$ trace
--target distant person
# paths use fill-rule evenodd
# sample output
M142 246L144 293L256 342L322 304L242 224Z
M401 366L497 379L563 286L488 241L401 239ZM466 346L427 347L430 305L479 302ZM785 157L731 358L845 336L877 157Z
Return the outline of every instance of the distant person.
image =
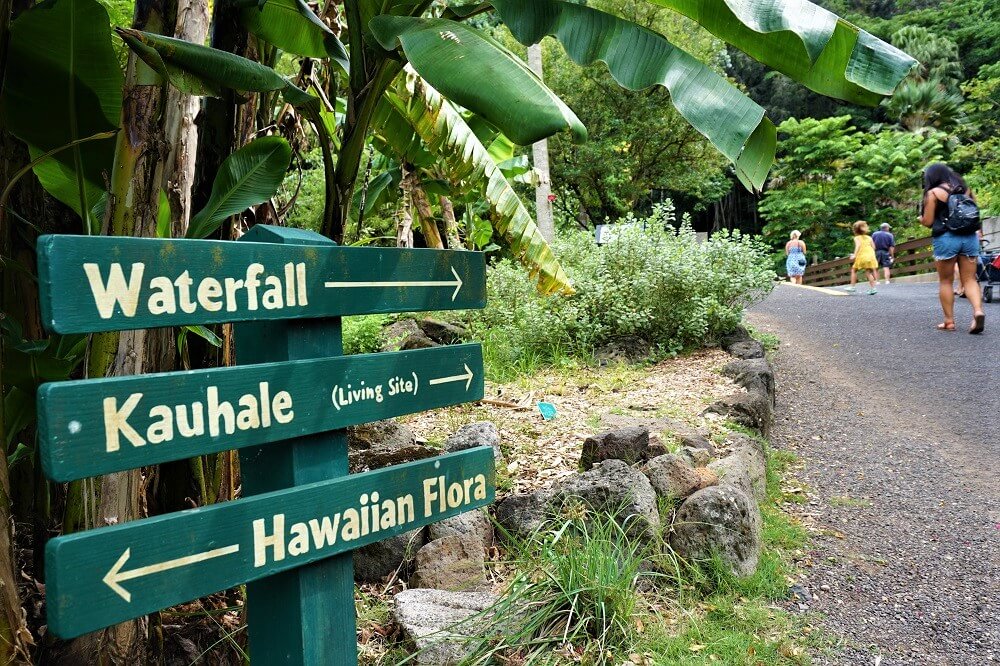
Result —
M877 275L878 263L876 258L874 242L869 234L869 228L866 221L856 221L852 228L854 236L854 252L850 257L853 261L851 272L850 285L846 290L852 292L856 291L857 275L858 271L864 271L868 280L870 287L868 294L873 295L877 294Z
M806 251L807 251L806 244L800 240L801 232L797 230L793 230L790 235L790 239L786 244L785 248L786 258L786 271L791 283L801 285L807 264Z
M981 249L977 227L960 232L952 231L947 224L949 213L949 198L956 195L965 195L975 201L974 196L962 177L943 163L933 163L925 169L923 175L924 193L920 222L932 230L933 252L939 279L939 297L943 312L943 321L937 328L943 331L955 331L953 280L957 264L960 280L960 288L968 299L973 309L973 320L968 333L979 334L984 330L985 320L977 278L977 264Z
M880 225L880 230L871 235L875 248L875 253L879 268L883 270L885 284L889 285L891 276L891 269L894 263L895 251L895 240L889 224L885 223Z

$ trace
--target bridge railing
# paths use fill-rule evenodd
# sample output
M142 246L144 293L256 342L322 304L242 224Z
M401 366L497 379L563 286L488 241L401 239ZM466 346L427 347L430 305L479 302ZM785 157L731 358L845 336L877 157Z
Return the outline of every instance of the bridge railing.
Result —
M896 245L895 260L892 270L893 277L922 274L935 271L930 237L906 241ZM802 283L813 286L833 286L847 284L850 279L850 270L854 260L847 258L839 258L807 267Z

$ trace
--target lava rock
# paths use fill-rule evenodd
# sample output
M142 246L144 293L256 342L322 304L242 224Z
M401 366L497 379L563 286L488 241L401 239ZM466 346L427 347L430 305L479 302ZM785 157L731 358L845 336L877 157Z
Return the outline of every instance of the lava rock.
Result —
M382 351L398 351L427 348L440 346L440 344L426 335L414 319L402 319L382 330Z
M740 359L749 359L764 358L765 354L765 349L762 343L752 339L736 341L725 348L728 353Z
M477 538L484 548L490 546L493 541L493 525L484 510L472 510L451 517L429 526L429 537L432 541L447 536L468 534Z
M629 465L649 461L650 437L649 427L636 426L603 432L586 438L583 445L580 463L580 468L585 471L591 469L597 463L612 459L621 460Z
M731 378L739 385L751 392L759 392L768 396L773 403L775 395L775 381L773 368L765 358L752 358L750 359L741 359L728 363L722 370L723 375Z
M620 459L610 459L602 462L590 470L561 481L553 490L552 504L556 508L573 501L581 501L588 508L598 512L612 514L625 527L630 535L636 538L646 538L661 525L655 492L649 480L640 472Z
M405 638L418 650L413 663L438 666L450 666L462 662L471 652L472 640L479 631L486 629L492 618L485 611L498 602L497 596L484 592L453 592L430 589L410 589L396 594L393 615Z
M735 487L721 485L703 489L690 496L681 506L677 512L670 541L672 548L682 557L689 560L707 560L716 552L735 575L743 577L752 575L756 570L760 554L762 521L758 507L754 501L743 492Z
M697 447L685 446L680 451L681 457L688 461L690 465L696 468L702 468L707 466L711 460L711 454L705 449Z
M349 468L351 473L361 472L428 458L440 454L439 450L416 443L415 435L408 428L390 420L386 420L348 427L348 440Z
M617 361L634 362L644 360L651 357L653 352L653 345L646 339L633 335L624 335L614 339L597 349L595 356L601 366L606 365L610 362Z
M426 531L423 527L372 543L355 550L353 555L355 579L360 582L379 583L398 569L405 570L425 541Z
M714 403L706 409L704 413L712 413L721 415L744 427L756 430L767 438L773 423L774 415L774 406L769 396L758 391L749 391L728 397Z
M500 435L495 425L491 422L485 421L463 425L445 441L444 448L449 452L461 451L480 446L489 446L493 448L495 460L500 464L504 460L500 445Z
M723 336L720 341L720 345L726 350L735 343L754 339L752 337L752 336L744 326L739 325L729 333Z
M458 343L468 334L468 330L463 326L428 318L415 322L423 334L435 342L444 345Z
M679 456L674 454L666 454L650 460L642 469L654 490L659 497L675 500L685 498L701 488L701 476Z
M708 469L716 473L719 479L719 485L737 488L750 497L758 497L748 461L746 457L740 453L734 453L719 460L714 461L709 464Z
M526 539L538 530L546 520L552 517L550 506L552 495L543 489L530 493L513 495L509 495L495 505L495 517L500 528L497 537L506 540L508 535L516 539Z
M470 534L456 534L433 540L423 546L416 554L416 568L409 585L414 588L430 588L454 591L466 591L481 588L486 582L483 542L474 535Z

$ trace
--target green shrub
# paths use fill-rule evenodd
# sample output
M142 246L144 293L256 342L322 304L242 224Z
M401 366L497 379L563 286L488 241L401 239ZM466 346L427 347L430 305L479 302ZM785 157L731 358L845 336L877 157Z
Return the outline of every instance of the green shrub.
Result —
M374 353L380 351L382 342L381 337L382 328L389 322L389 317L385 315L368 315L360 316L343 317L342 330L344 354L351 354Z
M602 345L625 336L638 336L658 346L662 352L674 353L716 337L738 324L746 307L770 292L774 277L766 248L755 240L730 233L718 233L703 243L686 223L675 231L672 206L660 206L644 221L627 220L616 237L604 246L597 246L589 233L575 232L558 238L554 250L574 283L577 293L570 297L539 297L523 269L507 259L490 268L487 308L473 316L473 338L483 340L490 368L503 373L508 367L529 371L539 363L556 361L568 355L587 357Z
M508 551L519 572L500 601L484 613L488 625L481 640L473 640L470 664L504 663L550 663L559 652L585 663L603 663L609 655L627 655L637 640L636 617L647 610L637 586L641 578L653 576L642 567L650 554L650 547L635 542L614 514L592 513L546 523L531 536L523 541L507 535ZM620 663L620 658L612 657L612 663Z

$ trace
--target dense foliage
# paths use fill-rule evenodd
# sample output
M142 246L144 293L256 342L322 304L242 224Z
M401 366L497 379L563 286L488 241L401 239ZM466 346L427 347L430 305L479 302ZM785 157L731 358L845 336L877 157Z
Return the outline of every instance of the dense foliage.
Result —
M534 292L524 278L523 270L506 260L493 267L488 278L488 307L473 318L472 335L482 341L494 367L509 368L513 371L570 355L589 357L601 346L635 336L657 347L663 353L677 352L729 331L740 321L744 308L769 292L774 278L765 247L753 239L720 233L703 243L687 224L676 230L670 204L657 206L650 218L625 220L623 230L604 246L596 245L591 234L570 231L556 241L556 248L578 292L570 298L543 297Z
M759 211L767 222L763 233L775 249L776 266L782 264L782 249L791 230L800 229L815 258L821 261L847 255L852 248L849 225L858 219L892 224L899 240L926 235L915 214L921 191L920 174L928 162L945 159L967 178L987 216L1000 213L1000 166L998 136L1000 121L1000 9L995 3L982 0L952 0L941 4L909 0L837 0L822 4L847 14L861 26L901 47L920 61L893 96L874 110L839 104L806 91L786 77L768 75L759 65L739 56L733 57L732 73L748 84L748 92L778 118L789 118L779 128L778 161Z
M566 218L584 224L617 219L647 206L652 191L689 203L691 208L701 208L719 199L734 183L727 177L725 160L700 133L687 124L671 104L669 93L660 86L635 92L619 87L603 65L580 71L562 49L551 45L545 52L546 83L566 101L591 131L591 139L585 144L572 143L565 135L550 139L551 177L558 197L554 205ZM722 71L722 44L682 17L662 12L642 0L601 0L590 5L624 15L638 24L666 35L672 42Z
M920 172L927 162L946 157L949 147L948 135L934 131L915 133L886 130L874 133L858 131L848 115L823 119L789 120L780 125L780 150L772 184L760 205L760 211L768 223L764 229L764 237L775 249L776 266L783 264L783 247L793 229L800 230L812 256L825 260L849 254L853 246L850 226L857 220L867 220L873 228L884 222L889 223L900 240L927 235L928 231L917 222L916 207L921 191Z

